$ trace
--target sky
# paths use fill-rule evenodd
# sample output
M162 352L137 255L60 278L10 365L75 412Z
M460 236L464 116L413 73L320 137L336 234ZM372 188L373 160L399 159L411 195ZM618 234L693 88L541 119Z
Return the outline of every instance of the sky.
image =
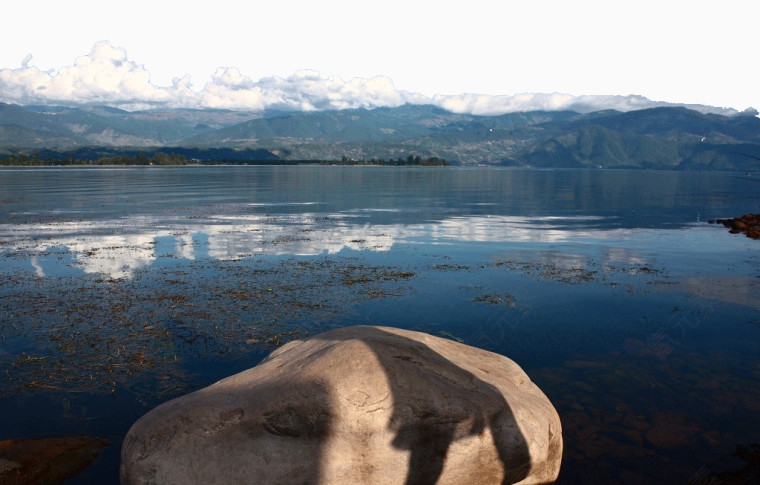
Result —
M656 102L694 104L743 110L749 107L760 108L760 65L757 61L758 18L756 0L691 1L647 0L413 1L274 0L193 2L165 0L95 1L85 0L20 2L15 0L4 5L0 41L0 101L22 104L107 104L127 108L173 106L254 109L277 108L314 109L387 106L429 102L454 110L488 114L532 107L556 109L586 105L632 109Z

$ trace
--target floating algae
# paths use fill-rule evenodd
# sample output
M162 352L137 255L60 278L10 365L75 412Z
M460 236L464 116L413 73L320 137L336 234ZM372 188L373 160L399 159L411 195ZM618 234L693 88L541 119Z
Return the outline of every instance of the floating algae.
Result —
M0 282L2 320L0 328L5 350L0 355L5 370L0 395L5 396L38 390L65 392L113 392L147 374L181 387L188 377L181 369L187 360L206 360L245 355L254 346L273 347L309 333L310 329L335 319L350 305L371 299L399 296L407 290L402 284L415 274L392 266L365 264L352 258L293 259L264 261L250 258L232 261L197 261L183 266L162 268L158 271L138 271L130 278L114 279L91 275L40 278L19 274ZM297 329L288 322L299 322Z

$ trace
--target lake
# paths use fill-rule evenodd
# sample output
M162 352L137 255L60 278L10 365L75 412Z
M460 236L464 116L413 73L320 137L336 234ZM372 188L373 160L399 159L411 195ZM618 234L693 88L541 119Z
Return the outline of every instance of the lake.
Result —
M341 326L357 324L388 325L427 332L506 355L520 365L552 401L562 420L565 448L561 484L716 483L747 464L736 453L760 441L760 243L707 221L760 212L760 179L743 174L607 170L529 170L521 169L304 166L224 166L220 167L34 168L0 170L0 439L90 435L111 441L95 462L69 483L117 483L121 440L133 422L156 405L253 366L281 343Z

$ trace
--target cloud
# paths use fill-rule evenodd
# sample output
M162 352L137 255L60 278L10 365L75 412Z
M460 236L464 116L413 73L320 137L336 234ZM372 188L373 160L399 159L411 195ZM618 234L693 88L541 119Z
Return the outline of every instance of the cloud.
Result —
M288 77L267 77L256 81L244 76L235 68L220 68L214 74L211 80L198 95L200 106L207 107L260 110L268 109L303 110L303 111L357 108L373 108L383 106L398 106L405 102L403 95L396 89L390 79L383 77L376 77L368 79L355 78L347 82L336 76L323 79L316 71L299 71Z
M288 110L317 110L398 106L405 102L405 96L393 86L393 82L386 77L358 78L346 82L336 76L324 78L314 71L300 71L288 77L267 77L256 81L244 75L235 67L218 68L209 81L200 91L194 91L189 76L175 78L171 86L161 87L150 82L150 73L142 66L129 59L125 50L103 41L96 44L88 55L78 57L73 65L64 67L57 71L43 71L29 64L32 58L29 54L22 62L21 69L0 69L0 101L19 104L108 105L128 109L155 107L221 108L247 110L281 109Z
M73 65L64 67L57 71L43 71L30 64L33 56L27 55L18 69L0 69L0 101L8 103L55 105L107 105L129 110L157 107L214 108L256 111L271 109L312 111L357 108L395 107L404 104L432 104L453 112L481 115L495 115L519 111L548 110L569 110L585 112L607 109L626 111L673 104L652 101L641 96L576 96L558 93L526 93L507 96L468 94L430 97L397 89L388 77L356 78L346 81L337 76L323 77L316 71L299 71L287 77L274 76L253 80L234 67L219 67L202 89L195 91L188 74L174 79L171 86L157 86L152 83L145 67L129 59L126 50L102 40L94 46L88 55L77 58ZM689 105L698 111L737 115L737 110Z
M686 106L704 113L715 113L727 115L735 115L740 112L732 109L721 108L699 105L684 105L651 100L639 95L616 96L612 95L589 95L577 96L560 93L522 93L510 96L498 96L475 94L467 94L451 96L436 96L432 98L432 103L447 110L458 113L465 113L477 115L498 115L511 112L530 111L540 110L545 111L569 110L584 113L603 110L629 111L664 106Z
M167 89L156 87L150 83L150 74L144 67L128 60L126 51L104 41L96 44L88 55L77 58L73 65L64 67L57 72L43 71L29 64L31 56L27 56L22 63L22 67L14 70L6 69L0 70L0 89L3 101L24 104L48 104L59 103L63 104L150 105L163 105L173 100Z

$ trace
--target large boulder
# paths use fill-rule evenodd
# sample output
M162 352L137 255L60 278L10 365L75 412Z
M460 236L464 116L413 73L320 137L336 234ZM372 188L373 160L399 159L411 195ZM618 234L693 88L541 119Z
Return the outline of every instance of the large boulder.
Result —
M557 477L563 451L560 418L548 399L517 364L503 356L419 332L382 327L355 326L331 331L280 347L256 367L159 406L134 423L122 446L121 483L153 483L372 484L552 483Z

